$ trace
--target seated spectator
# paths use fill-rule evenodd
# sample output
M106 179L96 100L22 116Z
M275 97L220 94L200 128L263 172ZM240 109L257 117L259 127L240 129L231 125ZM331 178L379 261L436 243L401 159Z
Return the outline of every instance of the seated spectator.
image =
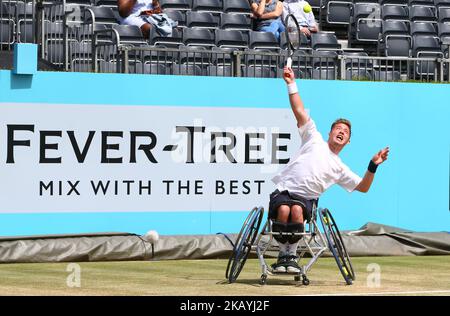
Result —
M154 27L159 36L172 36L172 28L179 23L172 21L165 13L164 15L160 6L159 0L117 0L119 12L121 19L120 23L126 25L135 25L140 27L144 37L148 38L150 33L150 29Z
M280 37L280 33L284 32L285 29L283 23L280 18L282 14L283 8L283 3L277 0L253 0L253 2L251 5L252 13L252 17L256 19L256 31L271 32L276 36L278 41Z
M301 32L305 34L308 37L310 37L312 33L318 32L318 30L314 15L312 11L308 13L304 13L304 6L309 2L302 0L285 0L283 4L282 18L285 19L287 15L292 14L294 15L298 22L301 27ZM291 28L291 25L287 26Z

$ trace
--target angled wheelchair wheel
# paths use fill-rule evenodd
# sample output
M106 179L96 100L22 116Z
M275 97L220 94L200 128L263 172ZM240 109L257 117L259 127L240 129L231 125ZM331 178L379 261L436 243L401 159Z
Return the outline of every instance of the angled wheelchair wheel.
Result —
M328 209L324 209L320 211L320 216L321 222L323 227L330 251L335 259L339 269L345 280L348 285L351 285L355 279L355 274L351 262L350 258L344 244L342 237L334 219Z
M232 254L229 259L225 275L229 282L230 283L235 282L241 272L244 265L251 250L251 248L257 236L264 212L264 209L261 207L255 207L249 214L246 219L235 242Z

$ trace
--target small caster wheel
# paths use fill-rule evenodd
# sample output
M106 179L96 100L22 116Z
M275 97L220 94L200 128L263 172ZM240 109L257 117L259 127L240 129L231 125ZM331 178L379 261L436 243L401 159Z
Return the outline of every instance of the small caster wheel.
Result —
M299 282L301 278L299 277L301 276L297 275L294 277L294 281Z
M309 279L305 276L304 276L302 280L302 284L306 286L308 286L310 283Z
M260 282L259 281L260 285L265 285L267 282L267 275L261 275Z

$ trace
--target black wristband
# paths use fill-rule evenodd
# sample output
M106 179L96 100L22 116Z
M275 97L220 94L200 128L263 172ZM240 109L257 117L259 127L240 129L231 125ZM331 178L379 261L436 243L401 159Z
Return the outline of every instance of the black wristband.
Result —
M376 164L371 160L370 161L368 167L368 171L372 173L375 173L377 169L378 165Z

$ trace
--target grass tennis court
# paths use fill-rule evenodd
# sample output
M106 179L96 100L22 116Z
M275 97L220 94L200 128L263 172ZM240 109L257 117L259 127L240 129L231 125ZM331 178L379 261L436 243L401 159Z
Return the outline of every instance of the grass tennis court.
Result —
M347 286L339 273L333 258L321 258L308 275L312 283L308 286L297 285L292 276L270 276L267 285L259 285L260 268L257 259L249 259L237 282L232 284L226 283L224 276L227 260L194 260L79 263L80 271L80 287L67 287L67 280L73 275L73 271L66 271L69 263L20 264L0 264L0 295L7 295L194 295L206 296L215 295L221 296L232 295L261 295L265 296L284 295L352 295L357 294L414 295L450 295L450 256L427 256L423 257L361 257L352 259L357 279L352 286ZM377 264L380 269L380 287L368 287L367 279L373 280L375 270L367 271L369 264Z

